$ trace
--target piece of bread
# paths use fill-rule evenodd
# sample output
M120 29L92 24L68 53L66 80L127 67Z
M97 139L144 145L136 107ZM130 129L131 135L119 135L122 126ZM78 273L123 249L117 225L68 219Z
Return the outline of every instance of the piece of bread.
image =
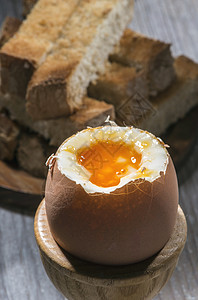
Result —
M119 64L115 63L110 63L106 65L105 74L99 77L97 81L91 84L88 88L88 96L101 100L103 100L114 105L117 112L119 110L129 97L139 96L146 98L148 97L148 86L146 78L144 72L140 71L138 72L135 68L123 66Z
M16 149L17 144L17 140L19 133L19 129L17 125L12 121L2 112L0 112L0 159L3 160L11 160L14 158L14 154Z
M22 22L18 19L13 17L6 17L1 27L0 32L0 48L16 33L20 26Z
M19 138L16 156L19 167L36 177L45 177L47 174L47 169L45 165L45 163L47 159L50 155L56 151L56 147L52 147L48 145L47 141L35 134L29 132L27 133L23 132L25 133L21 133Z
M61 35L63 27L70 17L80 1L78 0L56 0L58 1L50 0L40 0L35 5L31 12L21 26L19 30L2 48L0 52L1 70L1 89L3 93L7 93L25 96L27 85L34 71L45 59L47 55L51 50L56 39Z
M157 96L148 99L144 98L140 101L135 98L132 98L133 102L131 103L131 98L127 99L128 101L124 102L123 105L117 113L117 122L122 124L133 125L152 132L157 135L162 135L168 127L179 119L185 116L189 110L198 104L198 64L183 56L181 56L175 59L174 65L176 73L176 79L168 89ZM57 145L61 143L65 136L70 135L81 128L84 127L78 123L78 120L86 118L89 111L89 109L81 110L72 116L76 121L71 122L71 118L60 118L51 120L32 122L25 112L25 103L20 99L12 101L10 97L0 96L0 106L7 107L14 119L38 132L48 139L52 145ZM97 105L93 104L91 111L96 111L101 108L102 103L96 101ZM87 121L84 121L84 126L95 126L88 118ZM109 108L106 115L101 114L105 119L107 114L110 114L111 109Z
M37 1L38 0L22 0L22 11L23 11L22 13L24 18L28 15L34 6Z
M139 85L136 93L127 94L128 90L127 89L130 82L130 77L127 77L123 67L121 67L117 64L116 72L112 70L113 66L109 67L111 71L107 70L106 74L100 77L98 81L90 86L89 91L89 96L104 100L115 105L116 115L116 122L119 124L133 125L152 132L156 135L162 135L168 127L186 114L193 107L198 104L198 64L184 56L180 56L175 60L174 65L176 76L176 78L171 85L166 90L155 97L147 97L141 94L141 85ZM133 86L135 86L137 75L134 70L134 68L131 68L131 73L134 74ZM126 72L130 69L128 66Z
M134 67L138 70L144 70L147 74L148 81L149 85L149 91L150 95L155 95L164 90L171 84L175 77L175 74L173 64L173 58L171 54L170 48L170 44L165 43L161 41L150 38L138 33L131 30L132 29L126 29L120 41L116 46L113 53L109 57L110 61L120 63L126 66Z
M136 123L140 128L150 131L156 135L160 135L165 132L168 127L176 122L180 119L184 117L194 106L198 105L198 64L194 62L188 58L184 56L180 56L175 60L174 65L177 77L176 81L165 91L158 96L153 98L151 102L152 109L147 111Z
M61 35L54 46L51 54L47 57L45 61L35 72L28 86L27 95L27 111L34 120L54 118L71 114L83 104L83 97L85 96L87 87L89 83L97 78L97 73L105 71L104 66L110 52L112 52L115 45L119 40L126 26L131 20L133 12L133 0L84 0L79 5L64 28Z
M102 125L108 116L110 116L111 120L115 120L115 114L113 105L112 105L86 97L85 96L84 103L81 109L71 116L48 120L33 121L27 114L25 108L25 100L18 97L14 97L9 95L4 95L0 94L0 107L6 108L9 112L11 118L19 123L24 126L39 134L49 141L49 144L55 146L59 146L66 138L79 131L89 126L93 127L97 126Z

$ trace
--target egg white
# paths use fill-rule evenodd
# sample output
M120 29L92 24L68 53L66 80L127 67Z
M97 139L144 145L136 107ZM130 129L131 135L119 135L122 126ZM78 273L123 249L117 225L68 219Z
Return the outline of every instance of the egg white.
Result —
M124 186L130 182L136 181L138 177L147 181L152 182L161 176L161 171L165 174L169 159L169 155L162 141L149 132L133 127L123 127L106 125L106 126L94 128L88 128L72 136L61 145L56 155L57 165L61 173L70 179L81 185L87 193L104 193L108 194ZM116 142L121 142L134 146L136 151L142 154L140 166L138 170L131 168L130 174L128 174L120 179L120 183L118 185L109 187L101 187L94 184L89 181L91 175L90 172L77 162L76 154L78 150L86 147L89 148L91 144L97 141L107 141L109 140ZM147 146L144 146L146 142ZM147 173L148 175L143 175ZM146 172L142 171L146 170Z

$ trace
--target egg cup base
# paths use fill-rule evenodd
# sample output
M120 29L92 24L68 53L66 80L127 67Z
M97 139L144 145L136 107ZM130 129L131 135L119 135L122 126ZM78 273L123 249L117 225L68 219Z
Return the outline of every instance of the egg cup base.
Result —
M187 229L186 220L180 205L178 208L176 223L171 237L162 250L155 255L139 263L121 266L107 266L91 263L72 256L59 247L53 238L50 231L45 210L45 199L43 199L37 210L34 223L34 228L36 240L39 248L43 265L48 276L54 285L68 300L72 299L77 300L88 300L111 299L115 300L128 299L151 299L158 293L171 277L185 244L187 236Z

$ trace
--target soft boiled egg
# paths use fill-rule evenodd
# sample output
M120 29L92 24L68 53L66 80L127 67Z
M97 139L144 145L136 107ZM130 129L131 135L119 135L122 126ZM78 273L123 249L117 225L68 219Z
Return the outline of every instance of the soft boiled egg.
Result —
M88 128L65 140L59 148L56 154L49 159L48 163L50 167L46 183L45 198L46 211L49 225L52 234L57 243L65 250L77 257L95 263L113 265L129 264L141 261L155 254L162 249L170 237L175 224L178 205L178 188L177 179L173 163L163 142L150 133L133 127L123 127L108 125L102 127Z

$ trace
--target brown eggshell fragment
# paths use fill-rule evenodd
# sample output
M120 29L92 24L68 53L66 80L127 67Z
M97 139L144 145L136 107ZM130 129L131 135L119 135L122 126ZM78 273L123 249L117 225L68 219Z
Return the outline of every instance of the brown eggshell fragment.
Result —
M56 161L52 170L48 172L45 195L46 211L50 229L54 238L60 246L70 253L82 259L101 264L116 265L121 265L133 263L143 260L157 253L165 244L168 240L173 230L176 218L178 203L178 188L177 179L173 163L170 156L165 175L162 172L160 177L153 182L149 182L142 179L131 182L109 194L100 193L90 194L85 191L82 186L69 179L59 171Z

